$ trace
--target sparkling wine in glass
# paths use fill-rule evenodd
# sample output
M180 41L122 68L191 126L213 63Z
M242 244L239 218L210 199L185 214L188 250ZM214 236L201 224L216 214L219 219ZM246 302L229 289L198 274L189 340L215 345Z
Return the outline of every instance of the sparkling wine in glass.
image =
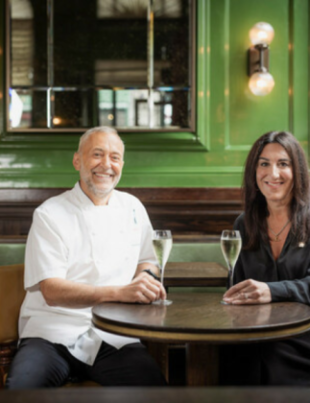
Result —
M152 236L152 240L153 248L157 258L159 264L161 283L164 284L163 279L164 281L164 269L169 257L172 246L172 236L170 230L154 230ZM173 301L165 300L160 300L154 301L153 304L162 305L170 305Z
M221 248L228 267L228 288L232 287L233 283L233 273L235 265L241 250L242 244L242 240L239 231L231 230L224 230L221 235Z

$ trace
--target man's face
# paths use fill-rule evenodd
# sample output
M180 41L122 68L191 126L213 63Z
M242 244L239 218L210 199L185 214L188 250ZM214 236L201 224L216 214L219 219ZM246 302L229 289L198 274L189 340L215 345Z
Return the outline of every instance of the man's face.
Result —
M100 132L95 132L86 140L79 151L74 154L73 162L74 168L80 172L80 185L85 194L92 200L95 205L102 205L107 204L113 190L116 186L120 179L124 162L123 160L124 148L123 144L117 135Z

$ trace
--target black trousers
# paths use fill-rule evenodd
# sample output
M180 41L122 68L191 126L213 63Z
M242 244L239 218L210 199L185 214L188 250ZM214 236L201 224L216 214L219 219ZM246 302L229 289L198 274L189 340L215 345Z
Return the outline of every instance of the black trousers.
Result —
M5 387L9 389L26 389L52 387L59 387L65 384L69 380L92 380L104 386L165 386L166 382L158 366L142 344L138 343L127 345L118 350L112 346L103 342L93 365L91 366L84 363L72 356L66 347L60 344L55 344L40 338L26 338L21 340L19 348L10 368Z

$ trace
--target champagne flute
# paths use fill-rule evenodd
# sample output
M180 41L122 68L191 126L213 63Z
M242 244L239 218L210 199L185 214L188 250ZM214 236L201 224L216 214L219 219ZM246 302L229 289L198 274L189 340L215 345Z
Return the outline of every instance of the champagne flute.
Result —
M172 246L172 236L170 230L154 230L152 234L152 240L153 248L159 264L161 283L164 284L163 279L164 281L164 269L169 257ZM173 301L159 299L161 300L154 301L153 304L162 305L170 305Z
M233 274L235 265L241 250L242 244L242 240L239 231L231 230L223 230L221 236L221 248L228 267L228 288L231 288L233 284ZM226 304L223 300L222 303Z

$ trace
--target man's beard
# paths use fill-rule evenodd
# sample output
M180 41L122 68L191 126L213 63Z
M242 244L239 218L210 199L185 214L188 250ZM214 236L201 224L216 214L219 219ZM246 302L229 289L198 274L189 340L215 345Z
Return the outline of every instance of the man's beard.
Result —
M97 198L102 199L112 192L119 182L121 175L120 175L117 181L111 185L111 187L107 189L101 189L96 186L91 180L92 179L84 179L85 185L86 183L88 190L89 188L90 193L94 194Z

